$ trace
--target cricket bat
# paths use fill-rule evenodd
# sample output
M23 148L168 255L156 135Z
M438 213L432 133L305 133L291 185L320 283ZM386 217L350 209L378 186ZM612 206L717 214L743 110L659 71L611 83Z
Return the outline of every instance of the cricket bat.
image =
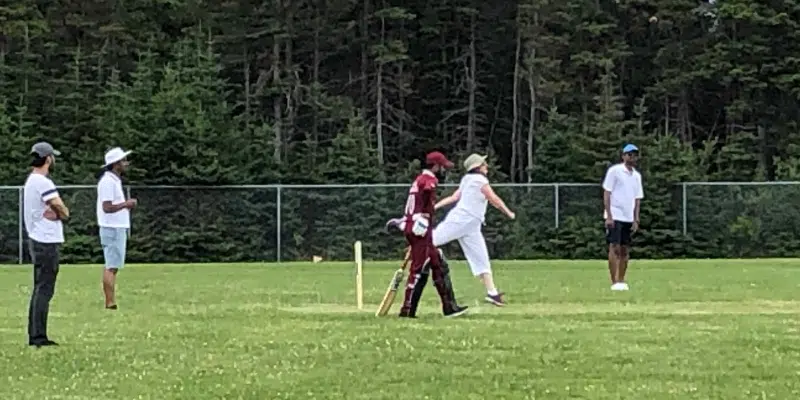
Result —
M410 260L410 247L407 249L403 264L399 269L395 271L388 288L376 312L375 316L385 316L389 311L394 301L399 287L402 282L404 276L404 272Z

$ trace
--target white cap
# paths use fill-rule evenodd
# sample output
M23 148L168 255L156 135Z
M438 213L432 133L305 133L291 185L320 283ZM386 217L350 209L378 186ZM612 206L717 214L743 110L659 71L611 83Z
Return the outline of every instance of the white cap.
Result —
M463 164L465 169L465 170L469 171L480 166L485 163L488 156L482 156L474 153L467 157Z
M132 153L132 151L124 151L121 147L116 147L106 152L104 159L105 159L105 163L102 167L106 167L122 160Z

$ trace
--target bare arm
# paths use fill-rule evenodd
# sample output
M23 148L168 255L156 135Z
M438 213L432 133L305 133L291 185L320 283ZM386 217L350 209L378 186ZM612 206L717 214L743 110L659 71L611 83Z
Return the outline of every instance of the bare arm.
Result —
M67 207L60 197L55 197L50 199L45 202L56 215L59 220L65 221L69 219L70 215L69 209Z
M611 193L614 188L615 184L616 178L614 167L611 167L606 173L606 175L603 181L602 186L604 191L603 196L603 201L606 221L610 221L614 219L613 218L610 205L611 203Z
M122 203L116 204L112 204L112 202L110 201L104 201L102 204L103 211L107 213L115 213L119 211L124 209L129 208L129 202L127 201Z
M106 213L115 213L120 211L120 210L133 208L136 204L136 200L129 199L118 204L113 204L113 200L115 199L116 188L114 184L109 181L101 180L98 186L98 198L102 203L102 210Z
M611 192L607 190L604 190L603 199L604 207L606 218L607 219L612 219L613 221L613 217L611 213L610 204L610 200ZM637 207L638 205L638 200L637 202Z
M634 218L633 227L634 231L638 230L640 218L640 203L642 198L644 197L642 184L641 181L641 176L637 175L638 179L637 192L635 198L634 214Z
M508 208L504 202L493 190L489 184L484 184L481 189L482 194L486 197L490 204L502 212L510 218L514 218L514 213Z
M442 199L438 202L435 204L434 209L437 210L443 207L449 206L450 205L460 200L461 194L460 189L459 189L449 196Z

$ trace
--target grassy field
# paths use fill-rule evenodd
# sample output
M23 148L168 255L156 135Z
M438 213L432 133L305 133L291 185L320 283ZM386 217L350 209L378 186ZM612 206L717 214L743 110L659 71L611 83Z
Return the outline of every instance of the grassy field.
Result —
M0 399L348 399L726 399L800 399L800 260L755 260L751 261L634 261L630 274L631 292L610 292L604 262L497 262L495 274L511 305L501 309L480 303L483 290L462 263L454 262L456 292L462 302L472 307L472 314L455 320L441 318L435 289L428 287L418 321L397 319L398 297L390 317L379 319L372 315L396 263L365 263L365 311L356 310L353 268L348 264L129 266L120 274L119 312L103 310L98 267L63 266L50 315L50 336L63 344L57 348L29 349L25 332L31 267L1 267L0 276Z

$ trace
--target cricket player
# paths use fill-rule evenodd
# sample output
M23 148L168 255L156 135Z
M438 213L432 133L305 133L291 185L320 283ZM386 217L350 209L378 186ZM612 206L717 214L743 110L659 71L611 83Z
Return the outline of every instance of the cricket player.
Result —
M629 287L625 280L625 276L628 264L631 241L631 235L637 231L639 226L640 202L643 197L642 177L635 167L638 158L639 150L634 144L626 144L622 150L622 162L609 167L603 182L603 196L606 237L609 246L608 259L609 271L612 283L611 290L616 291L628 291Z
M440 200L435 206L436 210L457 202L456 206L449 212L445 218L433 231L433 245L439 247L453 241L457 240L473 274L481 280L487 292L485 300L497 306L504 306L503 293L498 292L493 278L487 246L481 230L484 223L487 203L491 204L502 212L509 218L514 220L515 214L506 205L502 199L494 192L487 178L488 168L487 157L472 153L464 162L464 167L467 172L462 178L458 189L451 195Z
M64 240L63 226L62 221L67 221L70 216L69 210L62 200L54 183L49 176L57 158L61 153L46 142L38 142L30 149L33 159L31 163L32 169L25 182L23 192L23 202L24 224L28 234L29 250L33 265L33 289L29 306L28 327L29 345L38 347L47 346L56 346L59 344L49 338L47 329L50 302L54 295L59 268L59 249Z
M409 274L402 307L399 317L415 318L417 309L421 296L430 274L433 274L434 285L441 299L443 314L447 317L453 317L461 315L468 309L457 304L453 289L448 265L437 248L432 244L432 226L437 187L439 180L436 174L443 174L446 169L452 168L453 164L441 152L432 152L426 155L425 161L426 167L416 178L410 188L404 212L404 217L395 225L402 230L411 249Z
M116 280L118 272L125 264L127 240L130 227L130 212L137 204L137 199L126 199L121 178L129 165L127 157L132 151L125 151L118 146L106 152L104 159L105 163L97 187L96 215L99 228L100 243L102 247L105 263L103 273L102 283L105 300L105 308L109 310L118 310L115 294Z

